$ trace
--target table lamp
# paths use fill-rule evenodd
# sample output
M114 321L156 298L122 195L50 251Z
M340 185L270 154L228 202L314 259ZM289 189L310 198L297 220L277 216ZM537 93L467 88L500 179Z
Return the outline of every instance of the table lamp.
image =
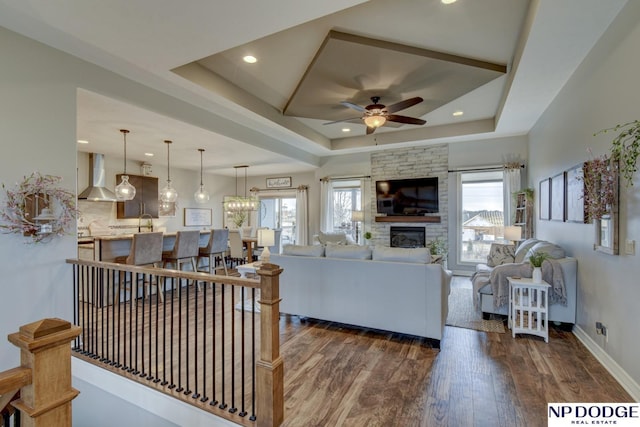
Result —
M504 229L504 239L513 242L517 247L517 242L521 240L522 232L522 227L518 226L505 226Z
M364 212L360 210L354 210L352 211L351 212L351 219L354 223L355 221L356 233L356 243L359 243L359 223L364 221Z
M263 263L269 263L270 257L270 252L269 247L275 245L275 235L274 230L268 229L259 229L257 233L258 245L264 247L260 258Z

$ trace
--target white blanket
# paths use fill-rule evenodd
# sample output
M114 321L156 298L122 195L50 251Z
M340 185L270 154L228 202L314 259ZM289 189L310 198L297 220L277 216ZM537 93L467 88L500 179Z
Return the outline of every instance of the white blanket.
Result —
M508 277L518 276L521 277L532 277L532 266L528 263L520 263L516 264L503 264L494 268L490 277L494 302L496 308L508 303L509 293ZM559 263L553 259L546 259L542 265L542 279L551 285L552 290L549 294L549 304L559 303L565 306L567 305L567 298L562 271Z

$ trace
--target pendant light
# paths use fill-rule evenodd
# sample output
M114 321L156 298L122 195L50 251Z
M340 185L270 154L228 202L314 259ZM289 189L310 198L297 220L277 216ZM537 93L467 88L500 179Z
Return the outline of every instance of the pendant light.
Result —
M196 203L201 204L206 203L210 198L209 192L204 188L203 181L203 152L206 150L199 148L201 164L200 167L200 184L199 189L195 192L194 196Z
M126 151L126 135L131 131L124 129L119 130L123 134L124 144L124 171L121 177L121 183L115 187L115 191L116 197L118 201L126 201L134 199L136 194L136 190L134 186L129 183L129 178L126 172L126 164L127 160Z
M168 140L165 140L164 143L167 144L167 184L160 192L160 200L164 202L172 203L177 201L178 197L177 191L172 187L170 177L170 155L169 148L172 141Z

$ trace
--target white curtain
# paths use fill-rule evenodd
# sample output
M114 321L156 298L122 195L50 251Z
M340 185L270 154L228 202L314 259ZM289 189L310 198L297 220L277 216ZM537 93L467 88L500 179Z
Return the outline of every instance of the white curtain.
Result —
M513 225L515 214L515 200L514 193L521 190L521 166L518 162L517 164L506 164L503 174L504 190L504 225L506 226Z
M308 188L305 186L301 186L297 188L296 195L296 223L295 240L298 245L308 245Z
M323 178L321 181L321 194L320 217L320 231L327 233L333 231L333 185L331 180L327 178Z

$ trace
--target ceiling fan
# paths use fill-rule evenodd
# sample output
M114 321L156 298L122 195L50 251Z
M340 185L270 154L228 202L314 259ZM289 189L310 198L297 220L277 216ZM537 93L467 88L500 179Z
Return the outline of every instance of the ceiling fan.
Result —
M375 96L371 98L372 104L365 107L360 106L347 101L341 101L342 105L363 113L361 118L367 126L366 133L368 135L374 133L376 129L384 125L387 121L408 124L423 125L427 122L422 119L393 114L398 111L408 108L423 101L422 97L416 97L407 99L388 106L379 103L380 97ZM324 124L330 124L352 120L355 118L348 119L331 122Z

